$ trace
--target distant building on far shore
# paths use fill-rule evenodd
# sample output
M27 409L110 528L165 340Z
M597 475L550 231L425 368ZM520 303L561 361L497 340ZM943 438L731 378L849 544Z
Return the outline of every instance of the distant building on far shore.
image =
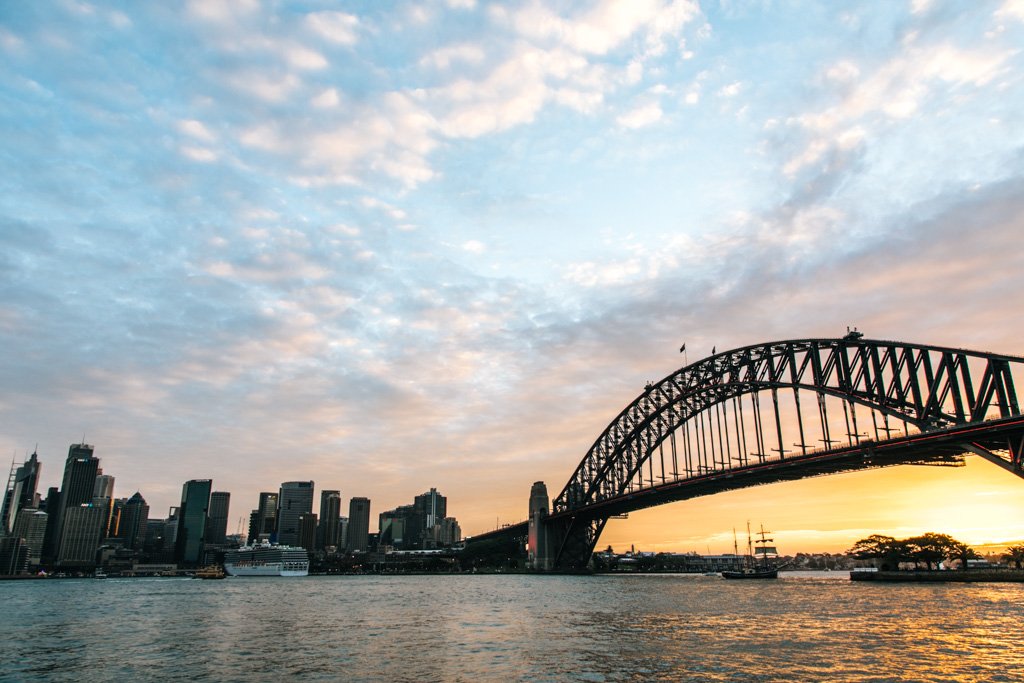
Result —
M353 497L350 501L348 524L348 529L346 549L350 551L367 552L369 544L370 499L363 497Z

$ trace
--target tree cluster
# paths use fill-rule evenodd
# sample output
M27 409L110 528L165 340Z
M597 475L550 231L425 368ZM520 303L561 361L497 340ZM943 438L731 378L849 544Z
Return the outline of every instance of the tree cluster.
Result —
M961 569L967 569L967 560L981 557L970 546L945 534L929 532L924 534L904 539L897 539L890 536L875 534L858 541L846 553L857 559L876 560L882 570L896 570L903 564L912 564L914 568L924 567L928 569L938 568L943 561L959 561Z

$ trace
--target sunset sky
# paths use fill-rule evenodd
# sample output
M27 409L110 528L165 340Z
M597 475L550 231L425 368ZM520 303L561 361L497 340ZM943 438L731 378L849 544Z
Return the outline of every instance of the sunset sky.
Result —
M95 3L54 1L0 3L0 455L20 461L38 445L45 487L58 484L69 443L91 442L119 497L141 491L158 518L179 501L182 481L205 477L232 494L230 531L256 505L258 492L298 479L372 499L372 517L436 486L468 535L525 518L531 482L544 480L555 495L602 430L644 387L681 367L683 341L691 362L716 350L780 339L839 336L852 324L874 337L1024 355L1024 0L921 0L837 3L784 0L529 2L297 2L224 1ZM726 551L748 519L773 530L781 551L842 550L867 533L947 532L971 543L1024 539L1024 481L973 458L965 469L899 468L769 486L661 507L610 523L601 543L659 550Z

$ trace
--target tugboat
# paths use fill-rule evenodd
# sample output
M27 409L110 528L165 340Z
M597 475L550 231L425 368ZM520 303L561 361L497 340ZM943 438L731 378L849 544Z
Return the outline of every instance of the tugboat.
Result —
M721 572L722 577L728 579L778 579L778 568L770 564L768 560L769 551L774 553L774 549L766 545L774 540L766 537L769 532L764 531L762 524L757 541L752 541L749 520L747 524L748 538L748 545L747 554L744 559L744 564L742 570L726 570ZM734 532L734 548L738 556L738 548ZM759 554L760 558L754 556ZM756 543L756 553L754 547Z

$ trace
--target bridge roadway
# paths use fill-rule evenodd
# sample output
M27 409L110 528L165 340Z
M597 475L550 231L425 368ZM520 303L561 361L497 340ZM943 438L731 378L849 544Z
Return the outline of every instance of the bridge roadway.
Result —
M816 452L805 456L797 456L661 484L638 492L629 493L591 504L585 508L553 514L548 517L551 522L568 518L587 519L617 516L656 506L759 485L803 479L809 477L900 465L962 465L964 456L977 455L1019 476L1024 476L1022 470L1006 459L992 455L993 451L1006 450L1008 440L1020 443L1024 438L1024 418L1016 416L1010 418L955 426L937 431L907 435L880 441L863 441L857 445ZM473 536L471 542L527 536L528 521L523 521Z

